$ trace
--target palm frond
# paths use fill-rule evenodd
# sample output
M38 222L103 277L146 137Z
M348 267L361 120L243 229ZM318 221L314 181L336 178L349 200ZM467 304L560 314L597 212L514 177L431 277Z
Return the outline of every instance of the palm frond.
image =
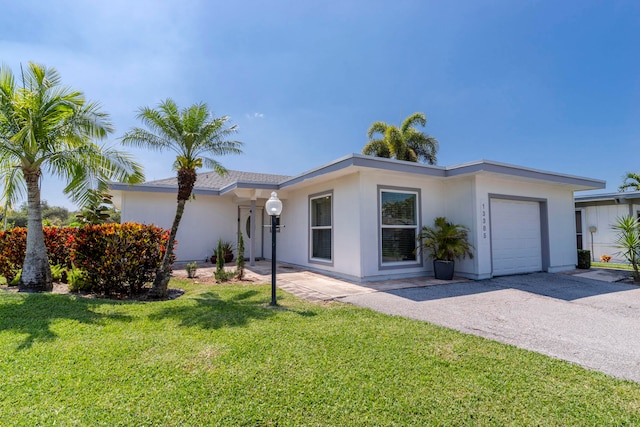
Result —
M377 157L386 158L391 158L391 153L388 144L382 139L378 139L376 140L371 140L363 147L362 154L369 155Z
M217 156L242 153L242 142L226 139L237 132L237 125L228 126L228 116L213 117L205 103L199 103L180 110L174 101L170 99L165 99L156 108L142 107L138 117L148 129L135 128L125 134L121 139L124 144L150 148L157 151L172 150L177 155L174 167L179 170L183 168L196 169L204 164L214 168L221 167L217 161L213 160L212 156Z
M640 174L629 172L624 175L623 180L623 184L619 186L619 191L623 192L629 190L636 191L640 191Z
M371 140L374 135L380 133L378 134L384 135L386 132L388 126L385 122L377 121L372 124L368 130L367 135L367 137Z
M426 126L426 122L427 122L425 114L420 112L417 112L412 114L405 119L401 125L400 130L404 135L408 129L412 128L417 125L421 125L422 127Z

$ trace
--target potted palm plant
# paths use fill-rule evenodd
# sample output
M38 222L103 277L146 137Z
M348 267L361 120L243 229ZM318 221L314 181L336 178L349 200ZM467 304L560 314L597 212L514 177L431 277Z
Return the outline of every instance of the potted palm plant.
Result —
M218 244L213 250L213 254L210 258L211 263L216 264L217 258L217 252L219 246L222 250L223 254L224 262L227 263L232 261L234 256L233 253L233 245L231 242L219 239Z
M453 278L455 259L468 257L473 258L473 246L468 239L468 228L459 224L454 224L448 221L443 217L435 218L433 227L425 226L422 229L417 239L419 243L418 247L428 251L433 261L435 279L450 280Z

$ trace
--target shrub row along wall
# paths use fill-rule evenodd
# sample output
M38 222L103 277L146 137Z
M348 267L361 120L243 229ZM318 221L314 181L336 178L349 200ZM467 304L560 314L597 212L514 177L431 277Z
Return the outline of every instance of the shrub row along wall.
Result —
M152 225L145 225L134 223L117 224L87 225L80 227L44 227L45 242L51 264L69 268L73 266L84 271L87 282L85 289L104 294L120 293L137 294L144 285L152 280L164 254L169 235L168 231ZM11 282L21 267L25 257L27 229L23 228L15 228L7 231L0 231L0 274Z

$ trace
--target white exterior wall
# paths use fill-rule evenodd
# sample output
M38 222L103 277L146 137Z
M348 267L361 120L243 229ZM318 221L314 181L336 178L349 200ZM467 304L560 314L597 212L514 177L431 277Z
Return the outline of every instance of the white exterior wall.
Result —
M566 271L575 268L577 261L577 251L575 247L575 205L573 201L573 192L565 186L555 185L547 185L528 182L515 179L507 179L489 175L478 175L476 179L477 185L476 196L479 203L489 199L489 194L496 194L508 196L542 199L546 200L547 208L549 247L549 261L548 272ZM478 274L483 275L491 271L491 257L481 256L478 267Z
M607 205L587 206L583 208L575 208L582 211L583 232L583 249L592 251L592 260L600 262L600 255L608 255L612 256L611 262L625 263L626 261L620 253L620 249L616 248L615 245L617 234L612 228L619 218L630 214L630 208L632 215L636 216L640 209L640 205L616 204ZM597 230L593 235L593 242L592 235L589 231L589 226L596 226Z
M486 256L491 248L478 243L480 238L481 225L476 221L478 209L477 207L475 187L475 177L458 178L451 179L444 182L444 192L446 196L443 201L445 210L443 215L451 222L463 225L469 228L469 239L474 247L474 259L467 258L455 260L455 274L467 277L478 278L477 272L479 260ZM429 258L426 262L431 263ZM430 264L428 269L432 270ZM430 223L428 225L434 225Z
M277 236L277 259L286 262L311 268L319 269L341 275L359 278L361 274L360 257L361 252L360 239L359 215L360 197L358 172L333 180L329 180L320 184L306 187L300 190L288 192L286 197L283 201L283 213L281 219L281 231ZM326 193L332 193L332 210L333 244L332 262L310 261L310 237L309 196L318 195ZM264 235L269 244L269 257L270 249L271 235Z
M419 191L419 208L418 229L425 225L431 226L436 217L444 216L450 221L467 226L470 230L469 237L475 248L474 259L456 260L456 274L477 279L492 277L490 214L490 195L545 200L547 211L542 234L547 235L544 227L548 225L548 251L546 237L542 239L544 250L548 255L548 272L573 269L577 261L575 226L575 208L571 186L530 180L516 176L479 172L445 178L377 168L355 167L310 177L308 181L298 182L277 192L283 203L280 231L277 235L277 260L361 280L428 275L432 270L431 258L422 257L422 264L381 266L380 251L379 187ZM238 205L248 205L251 191L241 189L222 196L198 195L196 199L187 203L178 234L176 254L180 261L204 260L209 258L219 238L236 243L238 226ZM122 222L135 221L170 228L175 214L176 202L175 193L122 191ZM324 263L310 260L309 196L332 193L332 262ZM628 205L612 209L586 208L583 218L585 247L590 246L588 225L596 224L599 233L594 244L604 247L612 241L610 227L616 217L628 212ZM270 216L264 214L264 229L255 231L262 233L264 253L257 247L256 253L271 258ZM267 191L258 194L257 206L264 206Z
M396 187L402 189L418 189L420 193L420 203L419 230L424 225L432 225L436 217L445 215L443 199L443 181L432 177L376 171L361 172L361 183L360 187L361 195L360 215L361 219L361 239L363 271L363 278L373 279L384 277L416 276L424 274L428 271L432 271L432 263L427 259L423 259L423 266L387 269L379 266L380 260L378 187Z
M195 199L186 203L176 239L178 243L175 249L177 260L182 261L203 261L211 256L219 238L230 241L235 245L237 240L237 206L228 198L199 195ZM122 194L122 222L136 221L154 225L167 229L171 229L177 204L176 194L127 191Z

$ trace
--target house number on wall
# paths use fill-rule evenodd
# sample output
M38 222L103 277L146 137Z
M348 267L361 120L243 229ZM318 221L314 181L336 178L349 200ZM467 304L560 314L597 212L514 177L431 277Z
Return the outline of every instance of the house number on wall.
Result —
M482 210L481 214L482 218L482 231L483 239L486 239L487 237L487 229L486 220L487 222L486 213L486 204L484 203L482 203Z

